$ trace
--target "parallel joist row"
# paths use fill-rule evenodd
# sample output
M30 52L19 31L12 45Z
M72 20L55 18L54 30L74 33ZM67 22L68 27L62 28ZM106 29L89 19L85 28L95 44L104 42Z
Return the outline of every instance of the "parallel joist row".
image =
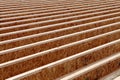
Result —
M3 79L12 80L19 80L17 79L26 80L69 80L73 79L74 80L93 80L104 79L105 76L115 71L120 68L120 0L106 0L102 1L98 0L86 0L88 1L80 0L50 0L52 1L46 0L14 0L16 1L10 0L0 0L0 80L5 80Z

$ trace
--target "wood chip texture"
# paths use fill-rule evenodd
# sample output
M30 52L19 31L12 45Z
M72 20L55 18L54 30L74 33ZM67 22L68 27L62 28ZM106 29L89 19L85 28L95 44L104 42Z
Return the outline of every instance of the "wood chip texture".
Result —
M115 71L120 69L120 0L0 0L0 80L58 80L99 80Z

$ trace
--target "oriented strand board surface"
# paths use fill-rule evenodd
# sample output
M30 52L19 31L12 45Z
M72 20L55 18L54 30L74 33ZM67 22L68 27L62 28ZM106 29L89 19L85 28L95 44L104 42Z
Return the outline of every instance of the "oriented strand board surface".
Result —
M0 0L0 80L16 80L20 79L21 80L54 80L56 79L61 80L65 80L68 78L76 80L97 80L111 73L120 68L120 10L120 0ZM94 68L94 69L90 68L86 71L82 72L82 69L87 69L87 68L98 64L101 63L101 65ZM79 75L71 77L70 75L78 73L79 71Z

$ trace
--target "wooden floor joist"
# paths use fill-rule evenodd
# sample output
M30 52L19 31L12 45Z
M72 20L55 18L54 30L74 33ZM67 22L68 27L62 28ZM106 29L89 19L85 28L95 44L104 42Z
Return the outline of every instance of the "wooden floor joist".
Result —
M100 80L113 80L120 75L119 73L120 67L120 0L0 0L0 80ZM115 74L113 73L118 72Z

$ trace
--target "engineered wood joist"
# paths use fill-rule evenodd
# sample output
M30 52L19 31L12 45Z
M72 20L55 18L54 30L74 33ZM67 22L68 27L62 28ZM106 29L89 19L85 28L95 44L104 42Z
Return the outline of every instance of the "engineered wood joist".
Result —
M99 80L97 79L105 80L107 76L113 75L111 74L120 69L120 0L4 0L0 0L0 80L58 80ZM118 74L113 76L118 77Z

